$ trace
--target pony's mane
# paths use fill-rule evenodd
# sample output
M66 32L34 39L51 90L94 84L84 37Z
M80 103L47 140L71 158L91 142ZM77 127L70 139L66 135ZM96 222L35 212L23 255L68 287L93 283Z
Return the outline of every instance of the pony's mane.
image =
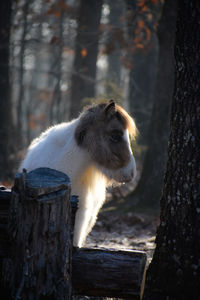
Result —
M124 123L125 128L127 128L132 139L135 139L138 133L138 131L134 120L122 107L117 104L115 106L117 111L120 115L120 116Z
M138 131L134 120L120 105L116 104L115 105L115 109L117 118L120 120L124 127L124 128L128 129L130 135L132 139L135 139L138 133ZM87 105L84 109L84 114L91 113L97 113L97 114L104 109L105 109L108 104L107 102L103 102L99 104L95 104L88 106ZM112 101L111 99L110 101Z

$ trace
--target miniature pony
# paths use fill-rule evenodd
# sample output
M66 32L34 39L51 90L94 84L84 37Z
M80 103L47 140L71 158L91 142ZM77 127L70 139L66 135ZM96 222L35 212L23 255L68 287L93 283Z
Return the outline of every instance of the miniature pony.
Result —
M79 204L75 219L75 223L73 244L78 247L82 247L88 234L91 230L95 223L97 215L105 199L106 188L113 180L120 183L132 181L136 174L136 167L134 158L130 147L129 134L134 138L136 134L136 127L134 121L123 108L118 105L111 99L110 102L94 105L89 107L76 119L68 123L61 123L50 128L44 132L32 142L28 149L28 152L20 167L20 171L24 168L28 171L41 167L48 167L65 173L70 177L71 183L71 193L79 196Z

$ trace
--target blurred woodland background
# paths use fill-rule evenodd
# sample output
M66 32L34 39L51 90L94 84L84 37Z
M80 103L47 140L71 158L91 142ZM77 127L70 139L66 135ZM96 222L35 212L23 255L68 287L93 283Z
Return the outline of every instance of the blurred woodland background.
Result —
M112 247L112 243L146 251L152 256L155 228L159 224L156 236L156 246L152 261L148 269L145 290L145 299L199 300L200 272L200 187L199 183L200 175L200 65L199 61L200 45L200 0L48 0L1 0L0 5L0 177L0 183L6 186L12 186L15 174L31 140L51 125L77 117L84 106L91 103L113 99L125 108L135 119L140 133L132 146L136 161L138 174L136 184L112 188L107 195L109 200L103 208L101 222L96 224L96 228L90 236L90 243L106 242ZM146 214L153 210L144 221L135 214L140 214L144 208ZM160 219L156 215L160 208ZM118 208L114 216L113 207Z
M126 203L146 205L150 208L159 208L159 201L166 158L168 135L170 106L173 92L174 72L173 51L174 43L176 12L176 1L152 0L9 0L0 2L0 82L1 98L0 121L0 181L6 184L9 179L13 179L18 166L31 140L48 127L59 122L66 121L78 116L84 106L90 103L113 99L129 111L136 121L139 132L137 140L133 145L133 151L136 158L138 173L138 184L132 192L132 185L127 196Z

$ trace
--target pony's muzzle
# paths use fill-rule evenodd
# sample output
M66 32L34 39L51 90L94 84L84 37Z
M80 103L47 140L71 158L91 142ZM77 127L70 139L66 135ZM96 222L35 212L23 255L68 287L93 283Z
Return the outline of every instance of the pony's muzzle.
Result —
M135 173L133 171L129 174L122 174L119 178L119 182L122 183L127 183L133 181L135 177Z
M126 183L130 182L134 180L136 176L136 165L134 157L131 154L130 162L123 168L119 170L118 175L116 179L118 182L122 183Z
M122 178L122 182L126 183L130 182L134 179L134 175L133 170L130 175L123 175Z

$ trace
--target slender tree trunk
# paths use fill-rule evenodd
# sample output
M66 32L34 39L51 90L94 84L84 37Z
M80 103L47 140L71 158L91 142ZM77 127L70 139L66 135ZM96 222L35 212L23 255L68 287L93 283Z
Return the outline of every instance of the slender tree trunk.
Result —
M19 92L17 102L17 130L16 134L17 140L16 140L18 148L19 149L22 147L23 143L23 134L22 129L23 131L22 125L23 123L22 108L24 97L24 66L25 46L25 40L27 32L27 25L28 27L27 20L29 8L30 3L29 0L25 0L25 2L23 10L23 14L22 18L23 20L22 25L23 27L21 39L21 44L19 62L20 67L19 72Z
M71 103L70 115L72 118L77 116L78 112L82 111L83 103L83 99L87 97L94 97L95 95L96 64L98 51L99 27L100 23L102 4L103 0L81 0L80 11L78 22L77 35L75 45L75 55L71 87Z
M39 21L39 25L35 28L34 34L34 38L37 40L34 51L35 60L34 65L34 69L31 74L31 81L30 92L27 94L29 95L26 100L26 121L27 125L26 130L26 144L28 145L30 144L32 139L33 139L31 125L30 127L31 120L31 116L36 109L37 105L36 99L39 99L39 95L38 86L40 85L41 75L38 71L41 68L42 64L42 60L40 51L42 40L42 27L46 11L46 3L42 0L40 0L38 4L40 5L40 13L41 17Z
M149 128L148 141L148 148L144 162L142 173L138 185L133 193L129 195L129 199L134 198L136 202L139 201L139 206L148 206L152 208L159 208L159 200L161 195L161 191L163 179L163 174L165 165L168 139L171 99L172 99L174 80L174 44L175 36L176 14L177 0L166 0L164 4L162 17L159 25L158 34L160 49L159 56L157 80L155 90L155 99Z
M62 80L62 60L63 42L63 12L61 12L61 15L59 25L59 34L60 44L58 56L58 75L57 84L58 88L57 105L57 112L56 116L57 118L57 122L61 122L62 120L61 106L62 98L61 86Z
M199 290L200 284L200 183L200 84L199 80L200 76L200 65L199 61L200 45L200 2L196 0L180 0L179 3L176 38L175 53L176 63L175 86L171 117L171 131L169 140L168 155L168 161L165 175L162 198L161 199L161 222L158 231L156 241L157 246L147 274L147 287L146 294L151 296L145 298L147 299L200 300L200 294Z
M12 0L6 1L0 1L0 89L1 93L0 106L0 180L5 179L10 175L11 168L9 158L11 142L10 137L11 139L11 106L10 93L9 70L9 50L10 34L11 18Z
M111 27L111 31L106 42L107 43L112 45L113 49L113 50L108 56L108 65L107 78L109 82L114 82L118 87L120 84L120 73L121 69L120 58L120 47L118 39L119 39L119 32L122 28L122 24L120 20L120 18L123 14L125 9L125 7L124 3L120 0L115 1L109 0L108 1L108 2L110 9L109 20L109 24ZM107 88L107 93L109 93L110 92L109 88L109 84Z
M50 111L50 124L56 123L62 121L61 103L62 99L61 87L62 73L62 61L63 41L63 17L64 19L63 11L61 11L61 14L59 18L58 29L58 42L56 42L54 53L55 58L54 67L54 71L56 74L56 84L54 90L51 106Z

